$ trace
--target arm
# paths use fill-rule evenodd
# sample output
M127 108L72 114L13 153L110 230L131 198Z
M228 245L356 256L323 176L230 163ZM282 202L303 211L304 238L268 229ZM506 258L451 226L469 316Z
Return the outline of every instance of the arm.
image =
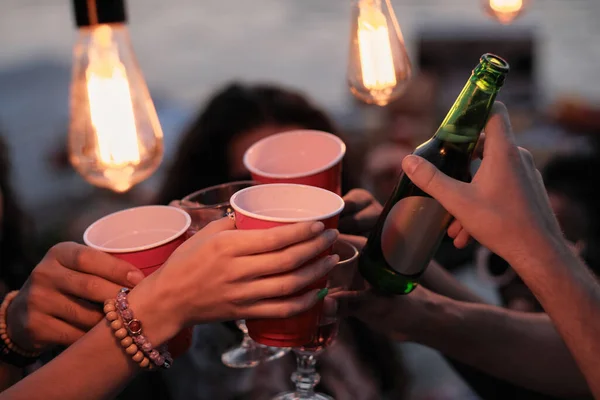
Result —
M480 366L469 365L443 354L442 354L446 360L480 397L487 400L492 399L504 399L508 398L516 400L521 399L533 400L542 399L552 399L553 397L526 389L524 387L509 383L505 378L499 379L479 369ZM455 300L467 302L484 304L485 301L472 292L458 281L451 274L435 261L432 261L421 279L421 284L434 292Z
M486 302L461 283L450 273L435 261L431 261L421 279L421 284L430 290L441 295L460 301L479 303L484 303Z
M11 386L22 378L24 373L23 369L4 363L0 363L0 392Z
M564 241L558 239L545 245L540 244L540 250L530 257L514 260L514 267L536 296L548 314L585 375L592 391L596 397L600 397L600 286L595 278L580 259L567 247Z
M306 265L306 260L311 260L331 246L338 234L333 231L325 231L322 223L307 223L288 225L268 230L232 231L233 221L226 218L210 224L187 241L173 253L166 264L134 288L128 297L128 303L136 318L142 321L144 334L155 347L165 342L183 328L202 322L243 318L284 318L307 310L319 302L318 289L302 293L298 292L329 272L335 264L335 258L325 258ZM35 399L59 400L79 399L96 400L114 397L139 368L124 351L107 322L103 320L89 332L50 363L1 394L0 399ZM83 247L73 254L66 254L64 258L96 257L101 261L111 259L108 255Z
M106 399L114 397L135 374L140 369L123 350L115 338L112 330L106 321L102 321L81 339L48 364L2 393L0 399L23 400L48 399ZM141 293L136 289L130 296L131 309L136 310L136 316L144 323L144 331L151 341L157 345L164 342L178 331L171 311L175 305L163 298L160 308L153 308L148 301L152 295L150 291L142 289Z
M584 379L573 359L548 317L543 314L535 314L516 312L481 304L472 304L436 297L423 309L425 313L424 322L416 324L414 330L409 337L417 342L435 349L454 359L482 370L492 375L529 389L557 396L578 396L588 393L588 388Z

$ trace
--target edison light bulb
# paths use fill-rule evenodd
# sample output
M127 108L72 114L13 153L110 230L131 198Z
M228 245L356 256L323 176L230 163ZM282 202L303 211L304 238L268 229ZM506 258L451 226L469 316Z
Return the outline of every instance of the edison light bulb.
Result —
M503 24L510 24L521 14L525 6L525 0L483 0L487 13Z
M359 99L366 102L383 106L400 96L404 91L411 76L411 65L406 50L400 28L395 16L389 0L354 0L352 6L352 15L351 38L347 78L351 92Z
M69 154L72 165L89 183L118 192L123 192L147 178L158 168L163 156L163 135L151 97L134 55L126 26L123 0L74 0L76 21L79 27L79 36L74 49L74 61L71 88L69 137Z

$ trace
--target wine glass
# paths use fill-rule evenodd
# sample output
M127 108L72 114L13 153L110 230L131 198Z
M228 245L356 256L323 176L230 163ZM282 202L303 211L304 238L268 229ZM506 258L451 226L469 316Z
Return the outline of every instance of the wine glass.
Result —
M320 380L320 376L316 371L317 358L327 347L331 345L337 336L339 325L337 318L329 316L322 316L317 332L312 342L293 350L297 358L297 368L290 378L297 385L294 391L281 393L271 400L334 400L333 398L322 393L315 392L315 388ZM334 245L333 252L340 256L340 260L336 266L331 272L328 279L328 286L331 293L350 289L356 269L356 264L359 254L357 248L350 243L339 239Z
M183 198L177 205L191 216L192 221L188 234L194 234L211 222L224 217L233 212L229 203L231 196L238 191L257 184L253 181L237 181L209 187L193 193ZM232 368L247 368L254 367L261 363L273 360L281 357L288 353L291 349L270 347L257 343L249 337L247 329L243 320L237 320L236 325L245 335L240 345L229 350L222 355L222 362Z

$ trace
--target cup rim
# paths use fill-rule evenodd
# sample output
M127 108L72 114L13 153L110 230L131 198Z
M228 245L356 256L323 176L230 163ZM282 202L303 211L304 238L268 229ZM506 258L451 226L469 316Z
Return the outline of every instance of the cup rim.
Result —
M354 262L359 257L360 253L360 252L356 246L350 242L346 240L342 239L338 239L334 245L333 245L335 248L336 244L342 244L345 246L349 247L352 251L352 256L348 258L338 261L337 266L344 265Z
M89 226L86 229L83 235L83 241L87 246L104 252L117 254L138 252L156 248L171 242L177 239L187 232L191 224L191 216L183 210L173 206L157 205L149 205L130 208L111 213L97 220ZM145 209L149 209L151 208L161 208L176 212L184 216L185 222L184 226L178 231L167 238L157 242L141 246L126 248L121 248L117 249L100 246L90 242L89 237L91 231L99 224L105 220L119 214L130 212L133 210Z
M253 174L273 179L293 179L311 176L330 169L341 161L345 155L346 151L346 144L336 135L324 131L305 129L297 129L278 133L271 135L256 142L244 153L243 162L244 166ZM275 140L284 135L297 135L306 134L308 133L318 136L328 137L336 142L340 145L340 152L332 161L321 167L306 172L291 174L286 174L268 173L250 164L249 158L254 151L260 146L262 146L271 141Z
M207 187L193 192L187 195L180 200L179 204L182 208L192 210L199 210L203 209L224 207L229 205L229 201L208 205L187 205L184 201L188 201L191 203L196 203L188 199L202 192L216 189L225 186L232 185L236 185L247 184L255 186L260 184L259 182L252 180L245 180L243 181L239 181L227 182Z
M285 183L274 183L270 184L263 184L246 188L239 191L233 194L230 200L230 205L234 210L235 212L254 219L265 221L283 223L297 223L314 221L325 220L339 214L343 211L345 204L344 200L337 194L328 190L313 186L308 185ZM243 194L247 191L254 190L261 190L265 187L299 187L311 190L324 192L331 196L335 196L336 200L339 200L339 205L336 210L317 217L305 217L299 218L273 217L265 216L242 209L236 204L237 197Z

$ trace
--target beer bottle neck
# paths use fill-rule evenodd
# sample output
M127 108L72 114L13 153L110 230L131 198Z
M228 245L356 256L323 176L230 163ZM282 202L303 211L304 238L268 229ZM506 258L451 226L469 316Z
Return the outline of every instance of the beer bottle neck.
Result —
M487 121L488 116L500 87L495 85L488 78L485 72L479 73L476 71L470 78L435 134L434 137L450 143L472 145L468 148L474 147Z

